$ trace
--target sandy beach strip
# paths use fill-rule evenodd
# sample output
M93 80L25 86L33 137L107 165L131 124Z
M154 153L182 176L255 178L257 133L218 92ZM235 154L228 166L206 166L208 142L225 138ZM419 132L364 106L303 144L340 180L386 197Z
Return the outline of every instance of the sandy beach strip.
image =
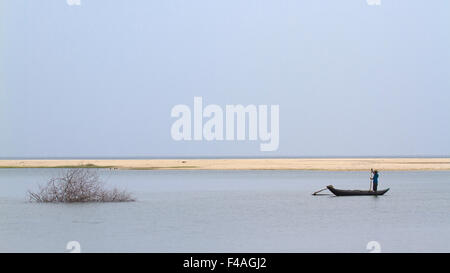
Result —
M0 168L58 168L81 167L124 169L147 170L156 170L160 169L169 170L277 170L317 170L340 171L366 171L372 168L380 170L450 170L450 158L268 158L264 159L98 159L100 160L93 159L43 160L39 159L29 160L0 160Z

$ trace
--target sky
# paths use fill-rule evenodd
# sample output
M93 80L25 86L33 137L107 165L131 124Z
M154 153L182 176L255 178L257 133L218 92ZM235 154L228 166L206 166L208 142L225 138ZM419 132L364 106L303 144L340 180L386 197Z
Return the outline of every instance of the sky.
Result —
M450 0L381 0L381 5L373 6L362 0L343 1L257 0L130 0L80 0L80 5L68 5L67 0L0 0L0 158L160 157L295 156L450 156ZM183 104L193 107L194 97L202 97L204 105L215 104L225 109L225 105L279 105L279 145L276 151L260 151L260 141L175 141L171 136L171 126L177 120L170 115L174 105Z

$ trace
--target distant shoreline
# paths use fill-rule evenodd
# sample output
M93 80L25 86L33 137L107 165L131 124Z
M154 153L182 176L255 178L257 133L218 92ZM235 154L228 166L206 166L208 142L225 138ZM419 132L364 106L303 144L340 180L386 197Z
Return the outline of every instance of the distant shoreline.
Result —
M75 167L94 168L103 168L137 170L311 170L334 171L366 171L371 169L399 171L427 171L450 170L450 158L439 158L434 158L275 158L221 159L150 159L39 159L17 160L0 160L0 168L71 168Z

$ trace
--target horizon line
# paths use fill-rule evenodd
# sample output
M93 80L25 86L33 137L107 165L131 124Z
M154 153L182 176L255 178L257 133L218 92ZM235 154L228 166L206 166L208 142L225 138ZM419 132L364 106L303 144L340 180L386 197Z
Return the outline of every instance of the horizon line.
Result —
M0 160L72 160L80 160L84 159L89 160L96 160L94 159L103 160L145 160L168 159L263 159L267 158L274 159L278 158L281 159L296 159L294 158L305 159L314 158L321 159L321 158L325 159L329 158L333 159L346 158L450 158L450 155L337 155L315 156L278 155L267 156L245 155L221 155L217 156L211 155L164 155L160 156L71 156L28 156L6 157L0 157Z

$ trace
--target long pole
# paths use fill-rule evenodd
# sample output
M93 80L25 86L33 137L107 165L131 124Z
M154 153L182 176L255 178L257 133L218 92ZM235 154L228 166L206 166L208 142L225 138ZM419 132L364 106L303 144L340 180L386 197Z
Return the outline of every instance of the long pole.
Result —
M322 191L326 190L328 188L324 188L320 190L313 193L312 195L315 195Z

